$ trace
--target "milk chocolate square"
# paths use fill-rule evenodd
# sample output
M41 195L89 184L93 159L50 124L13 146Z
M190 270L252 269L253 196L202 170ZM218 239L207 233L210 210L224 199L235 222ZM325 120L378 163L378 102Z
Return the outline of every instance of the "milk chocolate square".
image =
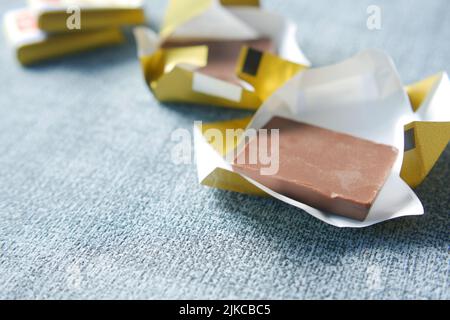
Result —
M364 220L390 173L399 151L394 147L377 143L334 131L303 123L279 117L274 117L262 129L269 129L267 143L260 143L260 132L248 142L234 160L233 166L234 170L258 182L279 193L316 208L332 213L359 220ZM271 150L270 139L271 129L279 129L279 171L273 175L262 175L260 169L268 165L263 165L259 159L254 164L249 163L249 152L256 150L266 152Z

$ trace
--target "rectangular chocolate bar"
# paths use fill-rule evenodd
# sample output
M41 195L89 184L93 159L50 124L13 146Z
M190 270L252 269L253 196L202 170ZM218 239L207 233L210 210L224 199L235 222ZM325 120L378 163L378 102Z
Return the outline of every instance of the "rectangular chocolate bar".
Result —
M380 144L345 134L303 123L279 117L273 117L262 129L268 129L269 136L266 143L259 143L260 137L260 132L247 143L234 160L233 166L234 170L256 181L281 194L321 210L359 220L365 219L378 194L388 177L398 154L398 150L391 146ZM279 171L273 175L262 175L260 169L264 167L259 159L254 163L249 163L249 153L264 147L263 153L271 149L270 129L279 129Z

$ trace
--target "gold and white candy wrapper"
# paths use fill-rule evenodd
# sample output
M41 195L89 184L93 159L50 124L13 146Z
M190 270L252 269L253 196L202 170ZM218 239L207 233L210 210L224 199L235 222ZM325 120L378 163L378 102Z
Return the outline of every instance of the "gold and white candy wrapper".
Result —
M255 5L223 5L219 0L200 1L187 0L183 1L171 1L159 36L147 27L136 27L134 32L138 47L138 53L146 80L151 89L159 101L185 102L214 105L236 108L257 109L263 101L263 97L253 88L247 84L238 85L196 72L197 69L206 65L208 60L208 46L192 46L177 48L160 48L164 40L210 40L219 41L259 39L263 37L270 38L273 42L277 53L280 57L305 66L309 66L310 62L304 55L298 45L296 38L296 25L291 21L278 14L266 11ZM230 1L234 3L251 3L256 1Z
M313 216L329 224L339 227L366 227L384 221L404 216L422 215L424 211L422 204L411 188L400 176L403 161L404 139L404 126L409 123L421 120L420 115L414 112L394 65L390 58L382 52L375 50L369 50L335 65L306 70L297 74L268 98L257 112L247 128L259 129L274 116L281 116L349 134L376 142L394 146L399 150L399 155L390 175L375 201L365 221L358 221L322 211L279 194L252 180L244 177L249 183L267 194L284 202L304 210ZM231 165L205 139L200 128L194 126L195 146L199 182L203 183L206 179L214 179L214 173L233 172Z

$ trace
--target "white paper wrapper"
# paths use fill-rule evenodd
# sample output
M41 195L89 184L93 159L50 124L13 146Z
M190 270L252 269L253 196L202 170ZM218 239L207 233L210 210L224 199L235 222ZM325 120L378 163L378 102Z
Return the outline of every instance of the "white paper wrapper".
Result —
M238 7L230 7L230 12L243 21L254 30L255 30L259 37L268 37L273 40L277 49L277 55L287 60L306 66L310 66L311 64L302 51L299 46L296 38L297 32L297 27L294 22L276 13L266 11L260 8L236 6Z
M413 112L397 72L390 58L380 51L369 50L343 62L335 65L303 71L289 81L264 103L254 116L248 128L258 129L265 125L273 116L280 116L304 122L380 143L395 146L399 151L399 156L386 183L380 192L365 221L359 221L321 211L277 193L250 179L243 177L273 197L303 210L326 223L339 227L365 227L394 218L411 215L422 215L424 211L421 202L412 190L400 177L404 145L404 125L420 118ZM206 142L198 128L194 128L195 132L195 146L197 158L198 176L201 183L216 167L232 171L232 167Z
M296 40L297 27L291 20L287 19L283 16L275 13L266 11L258 7L244 6L224 6L220 5L219 1L213 1L211 6L204 12L178 27L168 38L172 40L191 40L195 39L214 40L249 40L267 37L273 40L277 50L277 54L283 58L306 66L311 64L300 49Z
M213 0L208 8L201 14L196 16L184 23L180 25L170 34L170 38L179 40L188 39L199 39L232 40L242 40L255 39L259 37L258 31L256 30L244 20L233 14L234 9L231 7L224 7L217 0ZM256 10L261 11L257 7Z
M7 38L10 44L15 48L19 47L23 45L41 42L47 40L47 35L36 27L37 16L31 11L27 9L16 9L7 12L4 16L4 26Z

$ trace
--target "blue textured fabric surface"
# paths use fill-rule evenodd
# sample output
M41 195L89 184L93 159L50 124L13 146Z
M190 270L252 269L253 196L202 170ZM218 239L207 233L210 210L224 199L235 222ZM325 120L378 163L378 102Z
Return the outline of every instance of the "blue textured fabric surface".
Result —
M211 189L197 184L195 164L176 166L170 161L171 133L176 128L191 128L194 120L212 121L248 115L248 113L217 108L182 105L162 105L154 99L143 81L133 39L129 38L126 45L53 61L30 68L21 68L2 39L0 48L0 298L340 298L449 298L449 207L450 149L446 150L426 182L416 190L426 209L425 216L403 218L360 230L334 228L280 202ZM442 70L450 71L450 3L446 0L422 1L369 1L283 0L264 3L266 7L282 13L295 20L300 27L299 40L306 54L316 66L337 62L367 48L382 48L392 56L406 84ZM372 3L382 7L382 31L369 31L366 27L366 9ZM166 1L152 0L147 5L152 25L157 25ZM1 1L0 11L19 6L21 1Z

